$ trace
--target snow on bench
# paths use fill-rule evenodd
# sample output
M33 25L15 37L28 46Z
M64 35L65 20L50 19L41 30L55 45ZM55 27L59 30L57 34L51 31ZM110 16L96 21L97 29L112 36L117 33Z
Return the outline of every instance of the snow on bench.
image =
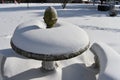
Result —
M98 80L120 80L120 54L117 53L117 52L107 45L103 43L95 43L91 46L90 50L96 55L94 56L97 56L99 63L95 63L98 64L99 64L99 73ZM95 62L97 62L96 60Z
M4 57L1 53L0 55L0 80L3 80L3 69L4 71L3 67L4 69L4 65L6 58L7 57Z

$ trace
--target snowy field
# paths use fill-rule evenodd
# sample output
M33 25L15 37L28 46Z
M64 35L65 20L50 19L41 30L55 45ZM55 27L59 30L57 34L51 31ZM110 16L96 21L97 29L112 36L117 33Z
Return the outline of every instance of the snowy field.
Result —
M27 4L0 4L0 53L5 55L8 56L7 60L6 60L4 72L7 80L96 80L96 71L88 67L95 61L93 61L93 57L92 53L88 50L88 51L79 56L68 60L58 61L59 66L55 72L43 72L39 70L39 68L41 65L41 61L38 61L24 58L20 56L19 56L13 52L10 46L10 40L16 27L23 22L31 20L38 19L43 20L43 15L45 10L48 6L52 6L55 7L58 13L59 19L61 19L63 21L69 22L74 24L82 28L88 33L90 40L90 42L91 46L93 42L99 42L97 41L103 42L107 44L113 48L119 53L120 53L120 18L119 5L117 5L118 15L114 17L110 17L108 16L108 12L105 12L97 11L97 7L92 5L93 4L68 4L66 8L67 9L62 9L61 4L29 4L29 6L31 7L27 8Z

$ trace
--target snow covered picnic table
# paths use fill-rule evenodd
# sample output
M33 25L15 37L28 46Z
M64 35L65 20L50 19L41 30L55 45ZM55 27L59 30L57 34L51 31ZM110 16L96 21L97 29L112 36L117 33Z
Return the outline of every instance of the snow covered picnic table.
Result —
M11 40L11 45L14 51L19 54L27 57L30 58L38 60L42 60L42 67L47 70L54 70L57 66L55 62L53 61L68 59L79 55L88 49L89 45L89 39L87 34L84 30L77 26L66 22L62 22L58 21L58 22L54 28L46 29L46 25L42 21L38 20L33 20L35 21L26 22L22 24L21 24L17 27Z

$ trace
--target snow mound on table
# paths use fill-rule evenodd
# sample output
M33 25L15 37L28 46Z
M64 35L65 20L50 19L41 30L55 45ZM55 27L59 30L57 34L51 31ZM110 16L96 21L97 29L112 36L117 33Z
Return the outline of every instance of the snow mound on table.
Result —
M55 54L55 55L57 54L70 53L78 52L79 50L84 49L87 45L88 47L89 42L89 39L86 32L77 26L69 23L63 22L58 21L58 22L54 28L48 29L41 29L38 27L44 26L46 25L42 23L44 22L38 21L38 24L35 20L35 24L33 21L32 23L32 25L30 21L30 24L26 23L25 23L21 25L17 28L16 29L14 34L12 38L12 43L13 41L14 45L21 49L26 51L35 53L40 54Z

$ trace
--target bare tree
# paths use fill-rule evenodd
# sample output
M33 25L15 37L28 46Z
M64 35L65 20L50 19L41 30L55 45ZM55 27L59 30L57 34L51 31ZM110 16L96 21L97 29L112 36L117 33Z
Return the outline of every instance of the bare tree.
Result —
M63 9L66 8L67 3L70 3L75 0L60 0L60 3L62 3L62 7Z

